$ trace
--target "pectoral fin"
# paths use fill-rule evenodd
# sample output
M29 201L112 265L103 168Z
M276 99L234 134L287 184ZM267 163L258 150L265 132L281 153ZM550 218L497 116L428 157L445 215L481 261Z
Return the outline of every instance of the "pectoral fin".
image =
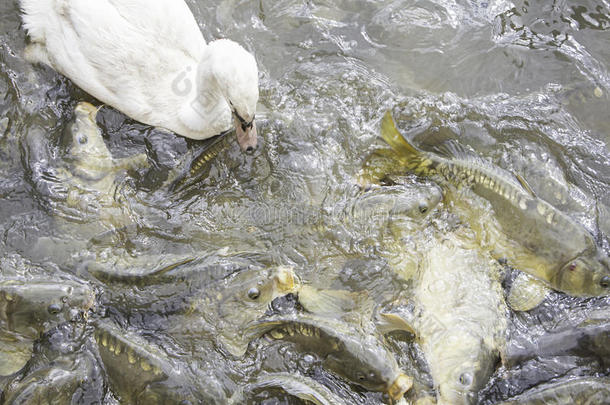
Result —
M381 333L386 334L395 331L403 331L417 336L416 329L413 324L412 314L402 311L400 312L392 312L380 313L377 320L377 328Z
M307 311L318 315L331 316L340 316L346 312L350 312L357 308L363 297L359 294L344 290L322 290L308 285L304 285L299 289L298 296L299 302Z
M512 309L516 311L528 311L536 307L545 299L547 294L550 290L544 283L522 272L514 279L511 289L507 298L507 302Z

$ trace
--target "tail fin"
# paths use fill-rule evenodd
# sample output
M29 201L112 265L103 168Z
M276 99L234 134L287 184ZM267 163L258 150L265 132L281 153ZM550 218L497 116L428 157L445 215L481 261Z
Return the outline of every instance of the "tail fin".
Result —
M381 137L391 146L394 151L406 156L416 156L420 154L419 150L407 141L397 129L391 114L388 110L381 121Z

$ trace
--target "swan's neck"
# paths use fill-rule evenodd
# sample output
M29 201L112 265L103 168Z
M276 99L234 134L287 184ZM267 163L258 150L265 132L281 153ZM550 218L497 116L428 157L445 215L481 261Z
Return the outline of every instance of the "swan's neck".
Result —
M195 83L194 90L187 99L180 112L180 118L184 125L192 131L207 134L205 137L216 135L226 130L230 123L230 109L225 97L219 86L213 71L207 65L203 59L198 68L193 72L191 71L185 79L190 83Z

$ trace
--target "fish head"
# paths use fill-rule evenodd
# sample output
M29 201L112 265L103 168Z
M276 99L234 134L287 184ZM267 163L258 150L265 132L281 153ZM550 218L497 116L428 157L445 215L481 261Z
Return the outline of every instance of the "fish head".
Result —
M498 357L498 352L489 347L483 340L474 336L467 335L456 338L446 352L442 354L443 358L436 378L437 389L439 396L439 403L462 405L473 404L477 402L477 394L487 383L493 373Z
M64 133L63 142L68 151L67 159L74 167L74 171L91 171L93 167L99 168L112 167L113 163L112 156L105 143L100 130L96 122L97 108L88 103L80 102L74 110L74 119L68 127L66 132Z
M57 282L40 282L27 282L22 286L15 286L15 294L19 299L15 301L16 307L12 309L10 315L14 330L19 330L39 327L45 329L52 325L72 320L80 313L88 310L93 306L95 297L92 289L86 284L71 281Z
M402 373L393 355L381 343L378 339L370 335L363 339L345 340L344 353L330 354L325 361L325 365L352 382L357 384L370 391L385 392L394 400L400 399L412 386L412 378Z
M292 268L287 266L280 266L268 269L253 268L245 270L223 283L223 290L219 295L218 312L221 318L235 322L239 321L242 325L263 315L271 302L276 298L296 291L298 280Z
M560 290L575 296L599 296L610 295L610 259L606 257L596 250L592 253L585 253L566 263L559 271L552 282Z

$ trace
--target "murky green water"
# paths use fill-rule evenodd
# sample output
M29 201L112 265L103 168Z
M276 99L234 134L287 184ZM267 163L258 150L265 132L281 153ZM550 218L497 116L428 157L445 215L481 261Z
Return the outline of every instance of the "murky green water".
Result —
M91 319L105 318L159 346L171 360L207 374L229 395L264 371L287 371L309 375L352 403L380 403L384 396L357 387L325 370L314 353L300 351L289 343L257 344L241 359L232 358L213 340L219 319L230 325L240 307L212 305L188 315L178 309L216 289L228 288L221 280L236 272L279 265L293 266L300 279L314 286L366 292L381 307L409 293L414 286L404 277L425 253L427 237L452 228L452 204L446 200L424 219L391 217L381 209L377 217L354 218L349 212L359 198L358 174L367 156L385 146L379 137L379 121L386 110L393 109L401 129L423 142L456 138L500 166L523 175L539 195L583 224L608 254L610 247L610 9L608 1L482 1L478 0L384 1L221 1L188 0L206 39L228 37L241 43L256 56L261 76L258 118L260 145L253 155L243 155L234 141L205 167L201 180L171 192L164 182L186 152L197 154L206 145L165 134L133 121L108 106L97 116L105 141L115 158L146 153L151 167L120 174L114 197L122 212L108 216L68 205L64 179L56 173L65 164L62 140L77 101L96 101L50 69L30 65L21 57L26 41L15 0L5 0L0 5L0 246L3 277L24 276L37 264L47 276L85 279L95 287L98 301ZM609 362L585 356L533 359L510 369L499 367L481 393L479 403L491 404L517 394L538 383L569 375L610 375ZM553 292L540 308L525 314L508 313L508 342L529 341L558 325L571 325L593 307L607 314L609 299L577 299ZM142 271L156 266L165 254L211 259L173 271L177 278L151 283L100 281L84 270L83 262L114 263ZM44 363L58 358L96 353L90 322L48 330L38 345L35 361ZM391 334L384 343L407 373L417 376L422 392L431 392L431 378L419 347L403 335ZM116 401L101 370L80 387L72 403L96 403ZM292 403L296 400L278 390L262 391L248 399L255 403ZM407 176L402 191L406 196L437 189L432 184Z

